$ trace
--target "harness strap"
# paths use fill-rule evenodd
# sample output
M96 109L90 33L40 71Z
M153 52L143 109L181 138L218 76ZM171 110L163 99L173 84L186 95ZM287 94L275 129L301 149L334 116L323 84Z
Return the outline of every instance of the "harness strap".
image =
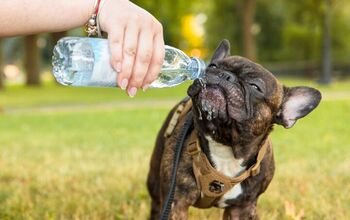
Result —
M201 198L196 202L195 206L199 208L207 208L213 205L227 192L231 189L237 184L243 181L249 177L259 174L260 170L260 164L264 157L266 153L268 145L268 141L264 142L260 149L255 163L245 171L238 176L233 178L226 176L215 169L210 163L206 155L201 150L197 134L193 131L190 136L188 143L188 153L192 156L193 164L193 170L197 184L201 192Z
M192 100L188 98L184 100L183 101L181 104L180 103L172 116L172 117L164 134L165 139L166 138L170 137L176 126L184 117L189 111L192 107Z

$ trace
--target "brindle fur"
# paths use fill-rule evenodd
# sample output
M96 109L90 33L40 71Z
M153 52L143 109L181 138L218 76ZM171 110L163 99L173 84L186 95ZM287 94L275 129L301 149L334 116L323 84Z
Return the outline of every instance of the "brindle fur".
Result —
M239 77L243 78L249 75L260 78L266 83L266 90L263 99L255 101L247 96L240 106L234 102L232 106L237 105L236 109L228 109L228 116L232 112L232 118L219 117L210 121L204 120L199 120L198 106L200 105L198 93L201 88L197 79L188 91L193 101L194 128L198 132L201 148L215 168L211 160L208 144L204 136L210 134L212 138L221 143L232 147L235 158L243 158L243 166L250 167L254 162L260 146L268 137L275 123L284 125L287 120L282 108L287 99L289 88L282 86L272 74L259 65L241 57L235 56L228 56L229 47L227 42L223 42L217 50L211 62L217 64L221 69L207 69L207 84L218 84L224 88L231 88L227 81L215 75L224 69L234 73ZM164 132L177 106L175 106L169 114L158 134L155 148L153 152L147 184L152 200L151 219L158 219L169 189L176 142L183 126L184 120L178 124L169 138L164 139ZM241 182L242 192L238 197L224 202L229 206L225 208L223 219L258 219L256 207L258 197L266 190L272 179L275 170L273 153L270 141L268 150L261 164L260 173ZM169 219L187 219L188 209L195 204L200 195L192 169L192 159L187 150L186 139L178 168L175 194ZM298 115L298 119L304 116L316 107L321 98L320 94L311 89L316 94L309 111L303 109L303 114ZM245 113L240 113L238 117L235 111L240 111L240 107L248 109ZM233 101L228 94L227 102Z

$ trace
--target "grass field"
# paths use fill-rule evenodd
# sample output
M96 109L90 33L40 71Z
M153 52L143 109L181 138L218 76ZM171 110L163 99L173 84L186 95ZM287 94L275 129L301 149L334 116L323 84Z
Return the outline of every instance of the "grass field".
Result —
M187 84L174 89L152 90L133 99L129 99L118 89L106 89L66 88L48 84L41 88L24 88L17 86L11 86L4 92L0 92L0 166L0 219L31 219L35 220L46 219L147 219L150 200L147 193L145 182L148 170L148 165L156 134L171 106L186 95ZM262 219L297 219L301 216L306 219L324 219L345 220L350 218L350 81L336 83L331 87L318 87L323 93L324 99L318 108L308 117L299 121L293 129L287 130L276 126L272 136L274 147L277 170L273 181L266 193L260 197L258 210ZM202 210L191 209L191 219L219 219L220 209ZM304 84L318 86L301 80L285 79L287 85L297 85Z

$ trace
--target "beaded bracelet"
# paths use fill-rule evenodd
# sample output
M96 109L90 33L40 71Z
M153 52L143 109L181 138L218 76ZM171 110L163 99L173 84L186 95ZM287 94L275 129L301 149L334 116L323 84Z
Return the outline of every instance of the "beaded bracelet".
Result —
M85 30L88 34L88 36L93 36L98 35L100 38L101 36L101 32L98 19L99 11L101 3L102 0L95 0L93 13L89 19L85 26Z

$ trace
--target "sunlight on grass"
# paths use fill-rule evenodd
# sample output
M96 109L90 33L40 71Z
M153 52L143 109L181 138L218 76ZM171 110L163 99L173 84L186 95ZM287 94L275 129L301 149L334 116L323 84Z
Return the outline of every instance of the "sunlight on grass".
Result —
M59 86L52 82L46 82L43 86L38 88L34 87L10 86L4 91L0 93L0 107L12 109L15 108L38 107L43 106L54 106L87 104L110 103L117 104L124 101L131 102L161 100L173 100L178 101L187 94L186 92L190 82L185 83L177 87L160 89L149 89L145 94L143 91L139 91L137 96L131 100L121 89L111 88L89 88L69 87ZM281 82L282 82L289 86L298 86L302 85L311 86L319 89L325 95L332 94L336 95L341 94L345 94L345 96L350 97L350 80L337 81L329 86L325 86L319 85L315 82L311 81L307 81L295 78L281 78Z
M52 83L47 83L42 87L34 87L12 86L8 87L5 91L0 92L0 106L8 108L20 108L31 107L46 106L69 105L85 104L112 103L117 103L121 101L129 101L134 102L142 100L167 100L169 99L178 100L185 96L186 96L186 91L189 84L187 83L174 88L156 89L149 89L145 94L142 90L138 91L138 95L134 98L130 99L123 90L115 88L97 88L75 87L66 87L57 85Z
M119 91L111 89L78 89L57 87L52 85L47 85L42 89L25 89L18 87L10 88L4 93L0 93L0 104L5 108L25 108L49 105L65 105L75 103L92 104L87 109L80 108L75 111L50 111L43 113L29 110L22 112L8 112L0 113L0 219L144 219L148 216L150 200L145 185L149 161L156 135L170 107L154 106L136 108L137 104L145 100L179 100L186 94L186 86L157 92L152 90L131 101ZM286 204L294 204L296 212L303 211L306 219L349 219L350 215L350 128L350 100L325 100L310 116L297 122L296 126L289 130L276 126L272 136L274 146L276 165L276 173L271 185L259 201L258 210L262 219L292 219L286 215ZM191 219L218 219L222 211L218 209L204 210L191 209ZM122 101L136 102L135 107L127 109L116 106L105 109L96 109L92 106L101 102L120 102ZM324 92L347 91L341 85L340 89L326 88ZM303 83L285 80L291 85Z

